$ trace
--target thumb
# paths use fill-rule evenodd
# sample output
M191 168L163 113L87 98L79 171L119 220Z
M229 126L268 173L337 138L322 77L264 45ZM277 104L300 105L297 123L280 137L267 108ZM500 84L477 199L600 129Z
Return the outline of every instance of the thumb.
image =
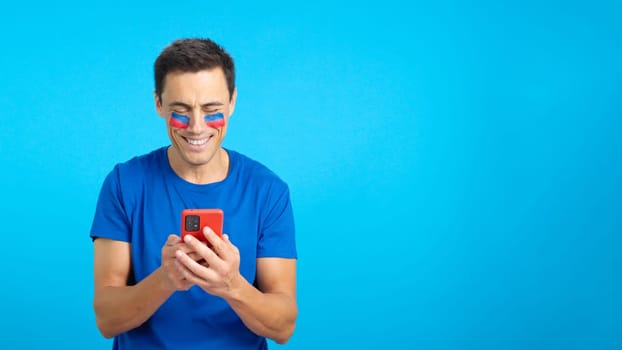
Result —
M171 245L179 242L180 240L179 236L178 236L174 234L170 234L167 239L166 243L167 245Z

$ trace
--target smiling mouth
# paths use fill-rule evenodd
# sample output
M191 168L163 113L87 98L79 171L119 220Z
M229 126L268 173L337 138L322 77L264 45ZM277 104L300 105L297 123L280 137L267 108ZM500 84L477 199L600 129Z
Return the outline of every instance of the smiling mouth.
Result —
M184 137L182 137L187 143L193 146L201 146L206 144L212 137L213 136L210 136L205 138L199 139L191 139Z

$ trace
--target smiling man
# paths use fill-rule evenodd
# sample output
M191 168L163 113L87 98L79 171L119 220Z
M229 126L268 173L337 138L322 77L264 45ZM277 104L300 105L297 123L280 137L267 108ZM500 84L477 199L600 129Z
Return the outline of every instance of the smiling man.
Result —
M98 328L106 338L114 337L113 349L266 349L268 338L284 344L293 333L297 316L296 289L296 253L293 216L288 187L281 179L263 165L222 145L236 102L235 74L233 60L220 46L208 39L177 40L162 51L155 63L155 108L165 123L171 144L117 165L106 177L100 193L90 235L94 241L94 307ZM203 233L211 247L191 236L180 239L181 211L190 209L217 208L225 213L222 239L207 227Z

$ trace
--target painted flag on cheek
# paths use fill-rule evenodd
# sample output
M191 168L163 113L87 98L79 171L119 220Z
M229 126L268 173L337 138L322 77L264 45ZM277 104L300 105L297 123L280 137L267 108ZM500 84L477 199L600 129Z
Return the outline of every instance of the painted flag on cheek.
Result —
M224 117L222 113L218 113L210 115L205 115L204 119L206 124L210 127L213 128L219 128L223 126L224 126Z
M169 123L172 127L176 128L180 128L183 129L188 128L189 124L189 117L172 112L171 114L171 118L169 119Z

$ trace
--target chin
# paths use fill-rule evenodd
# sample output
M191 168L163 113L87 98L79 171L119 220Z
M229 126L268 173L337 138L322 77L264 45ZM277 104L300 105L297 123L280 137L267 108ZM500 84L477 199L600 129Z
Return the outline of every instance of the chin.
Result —
M195 166L200 166L208 164L215 156L218 150L210 149L200 153L192 152L184 152L182 157L188 165Z

